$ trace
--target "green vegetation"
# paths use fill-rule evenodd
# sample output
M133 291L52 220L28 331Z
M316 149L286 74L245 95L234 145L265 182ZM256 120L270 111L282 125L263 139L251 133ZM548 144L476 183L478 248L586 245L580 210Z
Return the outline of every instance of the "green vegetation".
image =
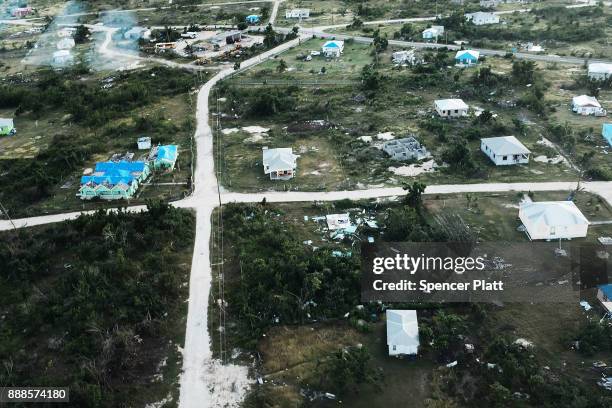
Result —
M176 401L178 394L178 377L181 357L177 347L183 344L188 289L184 284L188 279L192 242L194 234L194 217L187 211L157 203L148 205L148 211L137 214L124 212L98 213L71 221L39 228L4 232L0 241L0 363L4 369L0 372L0 383L4 386L66 386L70 388L70 406L92 407L140 406L163 399L168 395Z
M460 39L468 39L473 47L485 47L490 45L492 41L527 41L584 42L605 37L605 32L599 18L605 14L603 8L597 7L589 7L574 9L568 9L564 7L549 7L545 8L536 8L530 14L518 13L514 16L511 16L507 26L493 25L477 26L466 20L462 14L454 14L448 17L441 18L437 22L450 32L448 36L449 41ZM583 22L578 20L588 20L587 24ZM502 16L501 21L507 18ZM597 17L597 21L592 20Z
M548 123L556 123L556 116L567 109L568 98L560 103L554 95L558 85L554 76L563 72L547 70L534 62L502 58L485 58L477 68L465 69L453 67L453 52L446 49L426 50L420 54L428 64L407 68L397 68L390 64L392 48L376 53L374 47L347 41L342 58L331 59L315 56L308 60L311 50L318 50L323 41L312 39L283 55L287 68L277 60L264 63L222 84L218 95L228 100L220 105L223 113L236 113L221 118L221 128L237 130L230 133L220 131L216 140L224 152L219 163L222 184L235 190L297 189L306 190L354 189L372 185L398 185L410 179L395 169L418 163L392 161L379 148L384 141L377 138L379 133L393 132L396 138L413 135L430 151L437 165L448 164L413 177L428 184L459 183L486 180L505 182L524 180L576 180L579 172L566 163L548 163L560 154L540 139L547 134ZM529 165L495 167L480 150L480 138L514 135L533 152ZM272 182L264 174L261 165L261 146L276 147L291 147L299 152L297 177L287 182ZM585 152L594 152L587 177L603 179L610 164L604 153L596 147L598 140L595 135L591 139L576 138L577 149L562 151L576 164ZM433 111L433 100L459 96L480 114L454 120L442 120ZM270 128L270 132L257 140L239 129L250 124Z
M92 167L96 161L108 160L112 153L134 151L136 138L144 134L152 137L154 143L177 143L184 149L179 156L179 166L173 175L160 175L157 180L174 181L175 177L184 183L167 189L150 190L149 198L167 198L180 197L188 187L191 156L189 148L193 127L187 94L199 81L191 73L163 68L155 68L120 74L104 78L88 77L81 67L67 72L42 71L27 81L0 85L0 109L15 112L19 132L14 137L4 138L0 142L9 148L15 142L14 152L9 150L0 162L0 199L12 217L41 212L40 208L51 211L83 208L83 204L75 196L79 178L86 166ZM38 149L30 156L22 157L18 154L20 141L24 146L39 143L38 139L44 140L47 147ZM70 188L59 188L69 182ZM100 205L91 203L89 209ZM38 128L39 121L46 124Z
M228 312L234 316L237 325L232 330L239 344L251 348L275 320L287 323L299 323L309 318L328 318L339 317L348 311L359 296L358 263L355 257L333 257L331 250L306 251L302 244L282 224L271 219L264 206L230 205L223 210L224 226L227 231L225 238L235 246L239 260L239 278L232 284L226 283L226 295L230 307Z
M585 356L605 360L610 352L610 338L607 326L587 322L578 304L507 304L503 306L456 304L393 305L398 308L417 308L419 317L421 350L416 362L388 358L386 349L385 322L379 320L384 309L378 304L362 304L357 291L348 290L359 277L359 242L371 235L378 241L527 241L525 234L517 230L516 206L523 193L422 196L423 184L413 183L405 186L407 193L403 200L383 203L371 201L306 204L234 204L223 207L224 267L229 343L261 355L260 375L268 380L265 384L255 386L245 405L250 407L282 405L299 406L306 398L315 397L314 406L323 405L321 393L333 392L344 404L362 408L384 400L389 404L404 404L407 390L412 391L414 407L450 406L499 407L506 406L541 407L552 401L567 400L570 407L609 406L610 400L597 385ZM379 229L361 226L354 237L332 240L314 217L346 211L356 217L376 219ZM576 204L590 220L610 219L612 211L602 200L581 191L575 198ZM567 199L568 192L537 192L529 194L536 201ZM589 242L612 232L608 225L590 227ZM519 338L525 338L534 343L533 348L514 343ZM567 346L577 340L581 343L578 352ZM449 369L443 365L456 360L458 365ZM215 243L212 250L214 260L219 248ZM475 346L474 351L467 351L465 343ZM327 310L333 298L337 308ZM217 326L213 312L211 327Z

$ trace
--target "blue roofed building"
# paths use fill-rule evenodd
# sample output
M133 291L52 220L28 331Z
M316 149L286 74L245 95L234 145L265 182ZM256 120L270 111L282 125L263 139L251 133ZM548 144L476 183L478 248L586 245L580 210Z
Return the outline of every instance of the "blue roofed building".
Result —
M245 19L248 24L258 24L260 21L260 16L258 15L248 15Z
M84 200L89 200L95 198L99 198L107 200L124 199L129 199L133 197L141 184L150 175L150 169L148 164L144 162L135 162L121 161L119 162L100 162L96 164L94 172L90 175L85 175L81 177L80 188L77 196Z
M456 64L467 66L477 64L479 59L479 52L474 50L461 50L457 52L455 58Z
M603 138L607 141L610 146L612 147L612 123L604 123L602 127L602 134Z
M344 46L344 41L338 40L331 40L325 42L322 47L322 52L325 57L332 58L336 58L340 57L343 52Z
M178 145L164 145L162 146L157 146L154 155L153 165L154 169L164 169L170 171L174 169L178 156Z
M612 284L605 284L598 286L597 298L607 313L612 313Z

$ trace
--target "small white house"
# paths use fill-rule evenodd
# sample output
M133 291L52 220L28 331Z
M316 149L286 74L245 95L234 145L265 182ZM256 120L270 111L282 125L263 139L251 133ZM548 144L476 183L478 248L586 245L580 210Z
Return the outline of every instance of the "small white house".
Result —
M600 302L602 306L606 311L608 313L612 313L612 284L607 284L603 285L598 285L597 298Z
M601 106L595 97L590 96L586 95L582 95L572 98L572 110L576 113L581 115L585 115L606 116L606 111Z
M422 38L426 40L436 39L444 34L444 26L432 26L432 27L425 29L422 33Z
M57 49L62 50L67 50L71 49L75 47L75 40L72 38L65 37L67 38L62 38L57 44Z
M53 53L53 63L58 65L62 65L71 63L74 59L74 57L70 52L69 50L60 50Z
M612 77L612 64L604 63L592 63L588 65L588 78L595 80L605 80Z
M405 50L393 52L392 56L392 60L394 64L405 65L403 64L414 65L418 62L415 54L415 49Z
M137 141L138 149L141 150L147 150L151 149L151 138L149 137L139 137Z
M418 323L416 310L392 310L390 309L386 311L386 319L387 341L389 356L416 355L420 346Z
M297 9L286 10L286 19L300 19L309 18L310 13L310 9L299 8Z
M531 152L514 136L503 136L505 137L481 138L481 151L491 159L495 165L499 166L503 165L526 164L529 162L529 156Z
M434 105L436 111L440 117L460 117L467 116L468 112L469 106L460 99L445 99L441 100L435 100Z
M265 146L262 150L264 173L269 175L271 180L288 180L294 177L296 172L298 155L294 155L291 148L283 148L269 149Z
M521 204L519 208L519 217L525 228L528 236L530 240L549 240L578 238L587 236L589 222L586 218L572 201L550 201L546 202L526 202Z
M475 25L482 25L497 24L500 22L500 18L497 14L489 12L483 12L479 11L479 12L465 14L466 21L471 21Z
M324 43L322 47L322 52L325 57L332 58L336 58L340 57L343 52L344 45L344 41L338 40L332 40Z

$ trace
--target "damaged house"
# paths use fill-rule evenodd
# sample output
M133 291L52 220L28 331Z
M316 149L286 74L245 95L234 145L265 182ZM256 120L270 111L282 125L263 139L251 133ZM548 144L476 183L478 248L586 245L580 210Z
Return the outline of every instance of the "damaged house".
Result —
M390 156L394 160L400 161L413 160L421 160L429 157L430 155L426 148L419 143L414 137L410 136L405 138L388 141L383 144L382 150Z

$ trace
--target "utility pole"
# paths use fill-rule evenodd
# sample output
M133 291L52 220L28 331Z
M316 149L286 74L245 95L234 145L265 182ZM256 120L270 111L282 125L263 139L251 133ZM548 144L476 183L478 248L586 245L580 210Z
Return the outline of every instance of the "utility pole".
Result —
M5 214L12 226L15 231L17 230L17 228L13 221L9 215L7 210L6 209L2 204L0 201L0 209L3 214Z

